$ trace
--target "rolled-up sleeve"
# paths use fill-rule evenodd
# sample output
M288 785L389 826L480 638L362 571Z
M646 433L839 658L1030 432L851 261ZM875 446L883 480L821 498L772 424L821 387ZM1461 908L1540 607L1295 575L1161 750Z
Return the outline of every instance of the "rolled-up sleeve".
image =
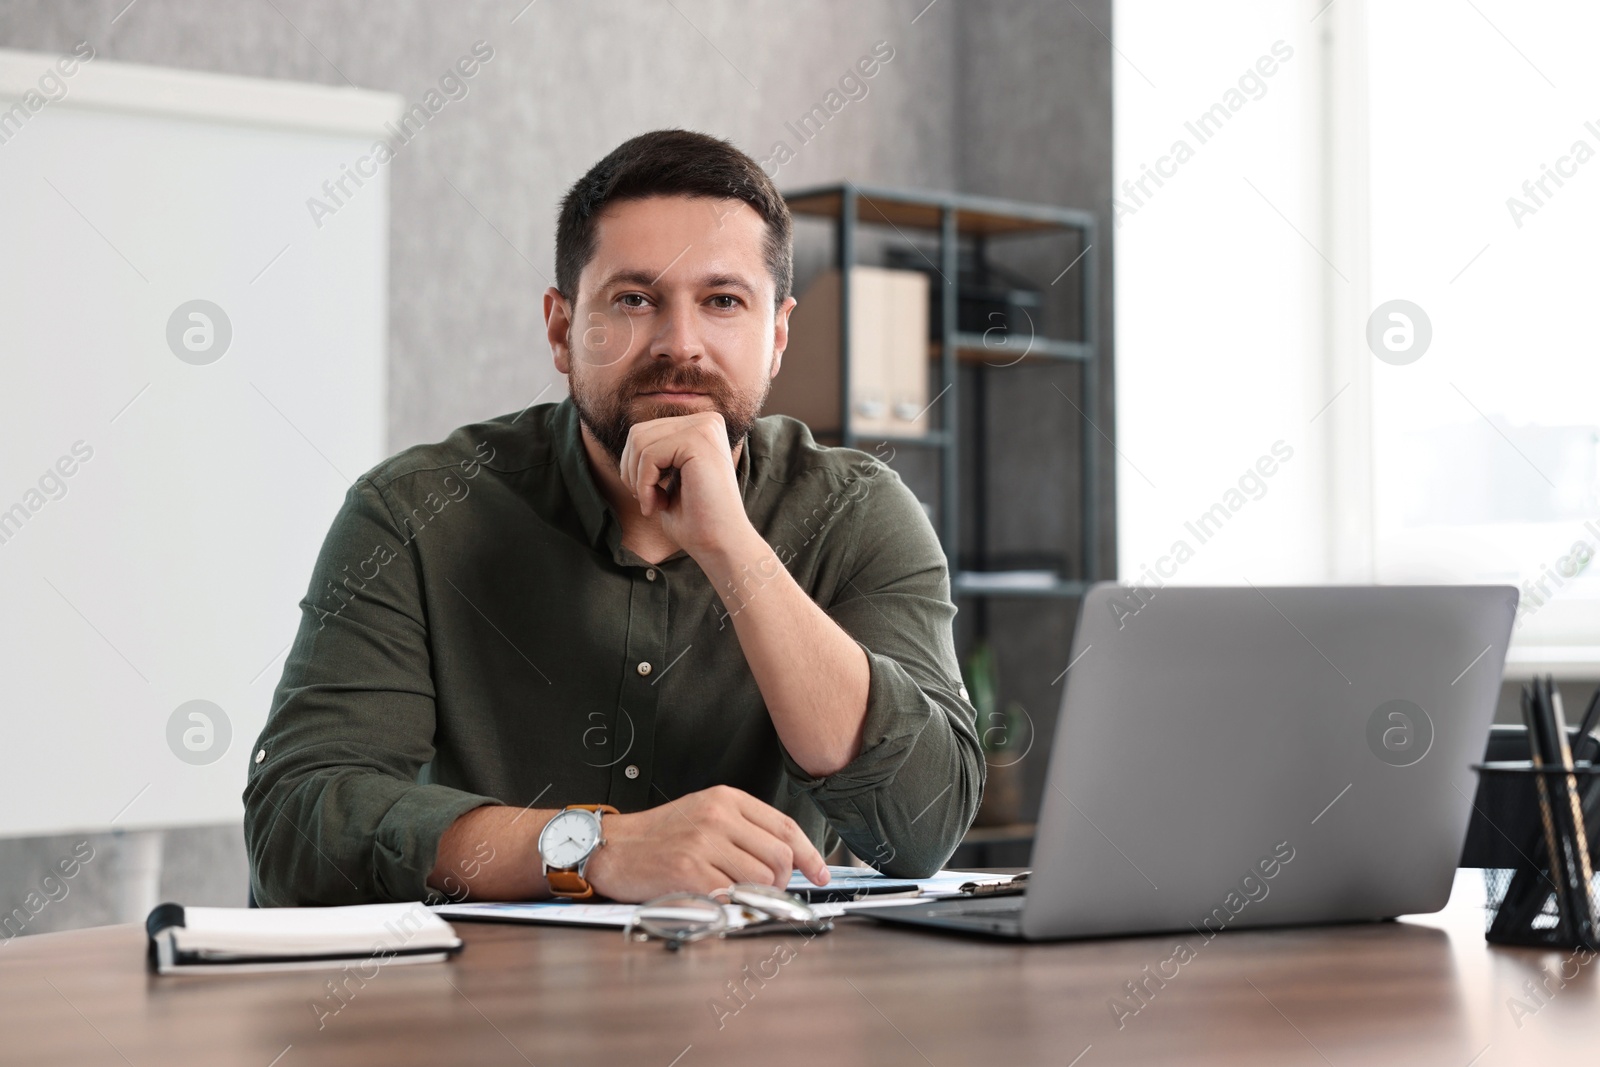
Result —
M945 555L920 504L892 469L876 463L862 493L857 482L848 487L853 512L839 587L824 611L865 650L869 666L869 689L861 752L848 765L823 779L809 775L784 751L783 763L793 789L809 795L851 851L891 877L929 876L946 862L971 824L982 796L986 768L975 726L977 712L963 696L952 630L954 614Z
M417 780L420 769L434 757L435 706L429 641L415 556L373 483L364 477L350 489L323 545L269 718L253 751L245 794L245 832L254 895L262 906L328 905L424 899L441 835L460 814L496 799Z

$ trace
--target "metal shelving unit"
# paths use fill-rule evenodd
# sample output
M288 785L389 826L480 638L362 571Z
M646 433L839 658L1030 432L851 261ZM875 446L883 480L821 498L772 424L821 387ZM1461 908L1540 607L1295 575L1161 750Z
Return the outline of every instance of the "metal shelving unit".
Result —
M785 193L792 214L830 219L834 224L836 261L840 276L840 441L847 447L859 447L864 440L933 448L940 453L940 502L935 525L950 565L953 595L978 598L981 618L983 601L995 597L1078 597L1099 573L1095 534L1099 524L1098 432L1080 413L1080 476L1081 536L1075 577L1059 576L1049 584L1003 586L990 572L960 571L960 486L959 365L1010 366L990 362L996 351L982 334L958 331L960 247L963 240L972 243L981 259L988 242L1021 235L1076 234L1083 253L1075 273L1083 336L1074 339L1032 337L1017 362L1064 362L1078 366L1085 399L1098 396L1096 318L1097 282L1094 258L1086 253L1095 245L1095 221L1090 212L979 196L873 187L844 182ZM850 430L851 326L850 272L857 257L857 230L862 225L887 226L905 238L909 230L939 235L935 284L942 284L941 323L930 343L930 359L937 362L941 426L923 436L859 435ZM983 394L986 370L976 372L979 422L971 434L978 459L972 493L980 509L974 555L983 560L987 478Z

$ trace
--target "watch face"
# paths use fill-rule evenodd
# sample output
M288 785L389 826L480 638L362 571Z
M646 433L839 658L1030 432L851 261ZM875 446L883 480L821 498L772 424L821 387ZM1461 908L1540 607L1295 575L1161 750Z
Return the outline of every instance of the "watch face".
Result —
M593 850L598 839L599 819L592 813L581 810L564 810L550 820L540 837L540 852L546 864L553 868L574 868Z

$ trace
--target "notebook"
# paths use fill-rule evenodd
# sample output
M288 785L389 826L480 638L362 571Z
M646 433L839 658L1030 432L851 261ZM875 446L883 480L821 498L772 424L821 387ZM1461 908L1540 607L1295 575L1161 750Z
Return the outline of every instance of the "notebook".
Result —
M160 974L238 972L340 968L353 963L367 968L388 964L444 961L463 946L452 927L417 902L318 908L274 908L268 909L189 907L167 902L153 909L147 920L150 968Z

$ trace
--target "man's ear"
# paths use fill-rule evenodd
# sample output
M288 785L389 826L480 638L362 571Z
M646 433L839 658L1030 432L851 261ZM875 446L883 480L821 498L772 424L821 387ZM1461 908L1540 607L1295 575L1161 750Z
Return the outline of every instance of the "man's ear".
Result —
M797 305L797 300L790 295L778 308L775 316L774 335L774 350L771 368L769 374L769 381L779 373L783 355L787 347L790 314Z
M567 375L571 373L571 360L570 341L572 317L571 306L557 288L549 287L543 296L543 309L546 325L547 338L552 352L555 367L560 374Z

